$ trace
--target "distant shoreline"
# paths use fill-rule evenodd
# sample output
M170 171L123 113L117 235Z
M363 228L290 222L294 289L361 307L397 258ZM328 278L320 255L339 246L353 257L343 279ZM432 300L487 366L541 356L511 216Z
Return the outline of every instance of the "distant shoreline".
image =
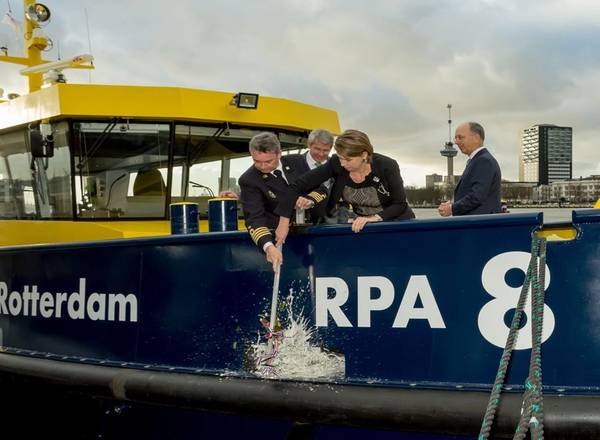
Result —
M585 209L589 208L589 205L571 205L560 208L556 204L552 205L536 205L530 206L518 205L514 207L509 207L507 214L543 213L543 220L545 224L556 223L556 222L567 223L572 222L572 212L579 209ZM425 208L417 207L411 205L415 214L418 219L430 219L441 218L436 207Z
M594 203L582 204L566 204L560 205L557 203L552 203L550 204L519 204L515 205L507 204L508 209L529 208L549 209L550 208L563 209L568 208L579 209L594 208ZM424 204L426 205L414 205L409 202L409 204L412 208L425 209L429 209L438 208L438 205Z

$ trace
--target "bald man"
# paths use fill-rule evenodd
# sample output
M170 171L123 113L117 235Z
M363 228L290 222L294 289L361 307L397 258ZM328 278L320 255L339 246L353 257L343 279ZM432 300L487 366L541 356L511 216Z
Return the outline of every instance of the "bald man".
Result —
M501 189L501 173L498 163L488 150L484 147L485 133L483 127L475 122L466 122L457 128L455 134L455 142L463 154L467 155L469 159L462 176L455 188L453 201L445 202L438 207L438 211L441 216L453 216L501 213L500 195Z

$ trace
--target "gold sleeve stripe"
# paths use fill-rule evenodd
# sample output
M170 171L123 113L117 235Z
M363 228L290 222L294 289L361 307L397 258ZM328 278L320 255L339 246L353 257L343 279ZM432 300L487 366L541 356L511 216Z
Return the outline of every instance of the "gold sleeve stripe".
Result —
M257 240L258 238L256 237L261 237L270 233L267 229L266 231L254 231L250 233L251 236L253 240Z
M315 191L312 192L308 194L308 198L309 197L315 200L316 203L320 203L322 201L326 199L326 195L323 195L322 193Z
M270 234L270 232L268 231L265 232L257 235L253 235L252 238L255 243L259 243L258 242L261 238L265 236L269 236Z
M251 231L251 235L254 237L259 235L262 236L266 234L269 234L270 232L269 230L265 228L262 228L258 230Z
M264 227L260 227L255 229L250 229L249 232L253 240L256 242L261 238L266 235L270 234L270 232L268 228Z

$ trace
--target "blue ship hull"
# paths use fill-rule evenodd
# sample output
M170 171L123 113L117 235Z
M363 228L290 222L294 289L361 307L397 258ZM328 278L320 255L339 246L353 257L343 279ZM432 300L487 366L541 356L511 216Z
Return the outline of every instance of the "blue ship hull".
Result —
M22 382L68 405L87 396L96 403L84 413L97 415L92 425L107 435L121 422L139 417L165 421L177 437L227 434L219 437L266 434L271 438L362 438L403 438L401 432L425 432L430 438L477 435L529 259L532 235L542 224L542 214L513 214L375 224L354 235L347 226L308 227L289 237L285 246L280 288L282 297L291 289L296 305L316 328L319 344L343 357L346 371L340 380L271 380L258 378L248 366L248 351L261 329L258 317L269 311L273 272L243 231L0 249L0 320L1 340L0 369L3 383ZM575 240L548 242L543 357L546 428L549 438L596 438L600 433L600 374L600 345L597 328L600 288L600 210L581 210L573 213L573 226L579 231ZM494 431L496 436L512 435L519 416L523 384L527 376L531 344L527 322L517 343ZM165 438L156 426L144 435L149 438Z

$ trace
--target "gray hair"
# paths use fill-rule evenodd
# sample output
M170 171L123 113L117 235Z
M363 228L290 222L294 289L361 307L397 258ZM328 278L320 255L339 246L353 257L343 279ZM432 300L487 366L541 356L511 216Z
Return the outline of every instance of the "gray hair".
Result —
M278 137L274 133L268 132L262 132L254 136L253 136L249 143L249 150L251 151L276 153L281 151L281 146Z
M329 131L325 129L319 128L311 131L308 137L307 144L310 147L317 139L321 143L327 145L333 145L334 139L333 135Z
M480 124L476 122L468 122L469 126L471 132L480 136L480 137L482 141L482 144L485 139L485 133L484 129L481 124Z

